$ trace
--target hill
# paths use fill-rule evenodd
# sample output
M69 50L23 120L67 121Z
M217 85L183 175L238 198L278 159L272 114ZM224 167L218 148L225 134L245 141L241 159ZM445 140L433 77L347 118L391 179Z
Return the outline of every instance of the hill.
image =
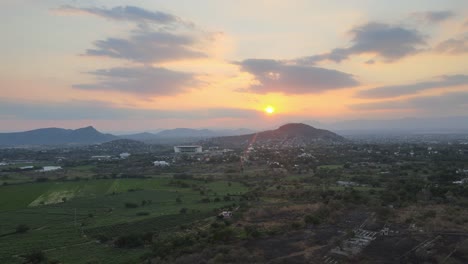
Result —
M215 130L203 129L180 128L171 129L163 130L155 134L146 132L144 133L125 135L120 136L120 138L127 139L137 140L149 143L170 144L191 143L198 140L203 139L216 137L229 136L241 135L251 133L255 131L244 128L236 129Z
M328 130L318 129L308 125L300 123L290 123L282 126L275 130L271 130L255 133L238 136L220 137L206 140L207 143L230 146L247 146L250 142L258 144L263 144L268 143L286 145L284 146L293 145L305 145L318 142L329 143L344 142L344 138Z
M101 143L117 139L115 135L101 133L91 126L80 128L75 130L58 128L45 128L22 132L4 133L0 133L0 146L14 146L37 145L48 145L83 144L88 144Z

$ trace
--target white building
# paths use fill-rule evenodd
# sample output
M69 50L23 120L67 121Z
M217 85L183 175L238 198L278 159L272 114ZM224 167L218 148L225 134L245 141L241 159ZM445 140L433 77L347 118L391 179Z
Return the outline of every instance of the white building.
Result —
M171 166L170 165L168 162L164 161L155 161L153 162L154 166L163 167Z
M91 159L94 160L110 160L111 158L111 156L109 155L97 155L95 156L91 156Z
M119 155L121 159L125 159L129 157L130 155L130 153L125 152L123 153L122 153Z
M187 145L183 146L174 146L174 149L175 153L201 153L202 151L202 147L197 145Z
M63 168L60 166L44 166L42 170L40 171L44 172L53 171L60 170Z

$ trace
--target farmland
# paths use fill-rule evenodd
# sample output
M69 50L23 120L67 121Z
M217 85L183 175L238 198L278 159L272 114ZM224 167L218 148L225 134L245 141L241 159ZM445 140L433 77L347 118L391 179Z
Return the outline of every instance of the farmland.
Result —
M222 197L228 194L239 194L247 191L244 186L236 182L219 181L209 182L194 180L179 181L175 185L170 178L151 178L147 179L117 179L101 180L57 181L1 186L0 191L0 263L21 263L20 255L28 252L43 251L49 256L65 263L82 263L82 252L93 252L93 258L101 263L123 263L134 260L144 253L145 249L132 249L125 253L97 241L98 237L112 238L124 234L152 232L159 233L168 231L178 226L207 218L216 215L215 209L231 205L235 200L203 203L202 198L211 198ZM14 230L19 224L27 226L29 230L24 233L18 233ZM196 188L203 188L207 192L202 195ZM185 213L180 212L182 208L186 208ZM126 208L129 203L132 208Z

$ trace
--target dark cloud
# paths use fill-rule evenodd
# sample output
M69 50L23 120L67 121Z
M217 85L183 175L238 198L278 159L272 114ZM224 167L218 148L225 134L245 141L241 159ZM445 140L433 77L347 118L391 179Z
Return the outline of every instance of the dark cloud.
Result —
M105 18L114 20L125 21L130 21L140 23L146 23L169 24L181 22L179 18L171 14L163 12L157 11L150 11L139 7L133 6L118 6L110 9L94 7L86 8L82 8L74 7L69 5L65 5L55 10L64 13L79 14L81 13L94 15Z
M114 106L108 103L100 101L87 101L75 100L61 103L53 102L42 102L38 103L30 102L14 102L0 99L0 120L16 119L27 120L115 120L138 119L184 119L191 120L219 118L250 118L262 114L257 111L248 109L226 108L219 108L197 109L186 111L146 109L123 108Z
M445 11L437 11L419 12L413 13L412 16L417 19L424 22L429 23L438 23L448 19L455 16L454 12L447 10L443 10Z
M295 65L290 65L284 62L274 60L260 59L249 59L238 63L243 71L253 74L259 83L251 86L247 89L249 92L260 93L278 92L288 94L295 94L318 93L334 89L357 86L358 82L354 79L352 75L338 71L309 66Z
M205 53L195 50L192 46L198 43L201 39L194 35L187 35L158 31L154 31L147 29L139 29L132 34L128 39L120 38L108 38L105 40L99 40L94 43L96 49L88 49L85 54L89 56L102 56L123 59L143 63L154 63L178 60L183 59L188 59L206 57Z
M87 90L111 90L137 94L138 95L172 95L182 93L189 89L194 87L199 84L194 75L190 73L180 72L158 67L140 67L128 68L122 67L120 68L102 69L94 71L88 73L97 77L97 82L90 84L79 84L72 86L75 88Z
M390 101L370 103L351 105L350 108L357 110L363 110L367 111L371 110L401 110L408 109L419 110L431 113L451 113L462 110L468 110L468 92L451 92L440 95L415 97L406 100Z
M357 93L357 97L364 98L384 98L397 97L403 95L415 94L421 91L430 89L435 88L439 88L452 87L462 85L468 85L468 75L445 75L439 77L435 80L425 82L421 82L410 84L378 87L373 89L361 91Z
M295 62L302 64L313 64L325 60L333 61L338 63L349 58L351 56L356 54L369 53L375 54L381 57L387 62L395 61L407 56L415 54L421 51L421 46L426 44L424 36L418 30L409 29L399 25L394 25L372 22L354 28L349 32L352 36L351 43L353 44L347 48L337 48L327 53L300 58Z
M458 38L452 38L444 41L438 44L435 48L436 51L441 53L452 54L457 54L468 53L468 35L466 35L466 36Z

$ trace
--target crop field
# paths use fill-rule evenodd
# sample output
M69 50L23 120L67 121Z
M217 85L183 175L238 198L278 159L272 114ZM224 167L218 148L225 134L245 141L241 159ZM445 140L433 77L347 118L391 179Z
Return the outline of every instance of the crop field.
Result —
M97 242L98 237L105 237L112 239L122 235L148 232L163 233L205 218L216 216L216 210L236 203L235 198L224 200L225 196L242 194L248 189L238 182L218 181L208 182L193 180L175 180L168 178L153 178L149 179L122 179L67 181L57 181L0 186L0 263L22 263L19 256L41 250L52 260L58 260L64 263L83 263L83 256L87 256L86 252L92 252L93 259L85 260L98 263L130 263L149 250L144 248L134 249L116 249L111 245ZM25 225L30 229L23 233L17 230L18 225Z

